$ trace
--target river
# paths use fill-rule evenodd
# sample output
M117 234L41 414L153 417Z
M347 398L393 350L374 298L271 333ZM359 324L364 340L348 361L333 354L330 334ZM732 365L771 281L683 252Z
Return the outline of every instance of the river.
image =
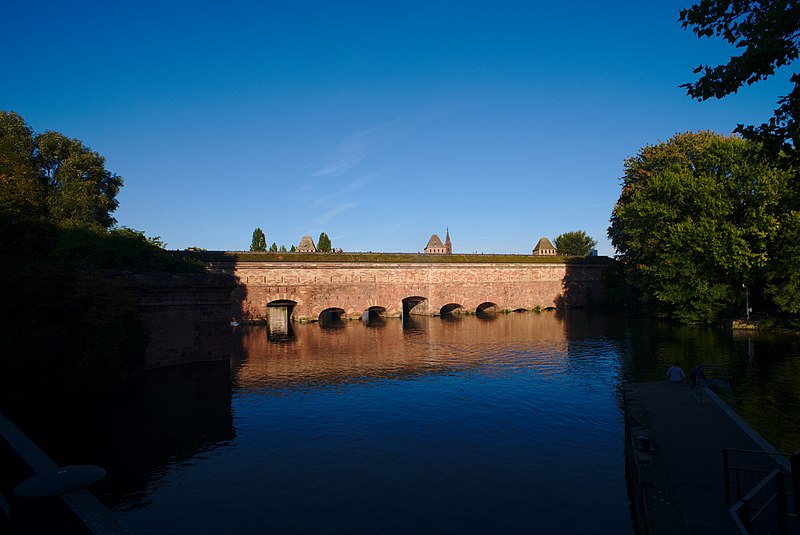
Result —
M632 533L623 467L623 424L619 389L625 381L663 380L671 361L678 359L685 370L701 363L724 366L731 375L734 408L781 451L800 449L800 337L759 335L604 316L592 313L547 311L483 316L397 319L292 325L287 332L268 333L265 327L239 327L233 332L231 364L198 365L155 371L109 398L62 402L43 411L22 407L10 414L59 464L96 464L106 467L113 510L135 533Z

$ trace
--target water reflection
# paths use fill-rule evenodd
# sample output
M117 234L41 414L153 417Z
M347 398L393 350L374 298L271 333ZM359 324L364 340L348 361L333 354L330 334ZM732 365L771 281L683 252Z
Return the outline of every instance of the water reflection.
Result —
M331 323L296 325L291 337L280 338L284 345L276 346L258 329L241 330L242 348L233 358L234 377L240 387L261 390L299 384L339 383L426 373L440 373L485 364L486 354L503 353L504 357L536 348L548 354L548 369L555 362L564 361L565 370L576 375L592 374L605 378L606 386L616 392L623 381L663 380L666 369L677 359L686 370L700 364L720 365L729 370L733 383L735 409L780 449L792 452L800 446L800 393L796 387L800 382L800 340L792 337L670 324L665 322L637 320L575 311L552 311L539 314L494 314L482 312L473 316L450 315L441 317L407 316L402 319L369 316L366 322L347 321L334 314ZM598 365L611 368L599 374Z
M488 311L484 310L480 310L476 311L476 317L483 321L493 321L497 319L497 313L493 308Z
M586 359L593 367L589 373L578 373L580 358L574 361L566 336L566 316L554 313L491 315L493 321L472 316L391 318L380 321L380 328L370 328L361 321L343 321L336 330L317 324L295 325L295 339L287 343L271 343L260 328L240 329L241 349L233 357L234 403L242 442L238 450L239 462L259 467L233 491L254 524L267 518L273 530L305 533L528 532L533 524L541 532L631 532L621 459L621 419L611 385L618 379L613 347ZM577 503L585 515L572 514Z
M800 340L603 316L579 311L474 316L385 318L367 314L366 322L342 320L334 310L329 323L296 324L275 320L265 326L237 328L230 364L173 368L150 373L124 392L105 400L65 401L41 410L20 406L12 417L61 464L98 464L107 468L119 515L136 532L163 529L191 533L276 531L297 533L522 532L593 532L630 533L622 459L622 421L616 392L623 381L662 380L670 362L678 358L686 370L702 362L728 368L733 384L734 408L782 451L800 449Z
M378 326L384 323L382 320L384 320L386 316L386 310L384 307L376 306L372 306L363 312L361 316L361 320L365 325L370 326L376 325Z
M233 354L232 366L237 387L247 389L279 388L294 384L316 384L327 381L338 383L350 380L361 381L368 377L381 378L423 373L439 373L449 368L457 369L482 363L495 355L478 355L475 348L489 346L492 350L513 354L515 346L548 345L550 354L567 348L563 318L557 314L527 314L505 316L506 322L476 321L475 317L451 316L436 317L414 316L403 319L376 317L369 324L380 329L365 328L361 321L340 320L325 324L300 324L295 326L296 337L279 345L272 344L261 328L244 328L240 330L241 349Z
M664 380L666 368L677 359L685 370L701 364L721 366L727 370L731 379L733 394L732 406L750 424L779 450L791 452L800 448L800 381L800 340L797 336L772 333L747 333L722 329L675 325L671 323L610 319L605 333L620 340L622 375L626 380Z

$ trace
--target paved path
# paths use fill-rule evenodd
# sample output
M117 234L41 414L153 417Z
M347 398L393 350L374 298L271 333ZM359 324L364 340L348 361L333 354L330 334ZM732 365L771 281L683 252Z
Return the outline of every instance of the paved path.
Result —
M706 397L699 403L694 397L694 389L685 384L675 384L664 382L630 384L625 386L626 404L639 433L649 434L652 441L652 462L647 469L647 482L644 489L651 533L721 534L732 535L738 532L725 504L725 496L722 449L727 447L751 450L760 450L771 447L722 402ZM763 463L772 467L776 466L769 456L763 456Z

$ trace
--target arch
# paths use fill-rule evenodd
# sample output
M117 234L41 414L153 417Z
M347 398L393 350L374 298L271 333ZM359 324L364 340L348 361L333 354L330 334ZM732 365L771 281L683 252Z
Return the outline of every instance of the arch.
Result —
M427 298L420 296L412 296L402 299L403 318L413 314L420 315L425 315L427 310L428 302Z
M345 317L345 310L333 307L335 308L328 308L319 313L318 320L321 327L336 327L343 326L343 320Z
M296 301L285 299L281 299L277 300L274 300L267 303L267 307L293 307L297 305Z
M440 308L440 315L442 316L455 315L460 315L463 311L463 306L457 303L450 303L445 305Z
M484 302L476 307L476 317L482 320L489 321L497 319L498 306L494 303L490 302Z
M364 324L368 326L380 326L385 325L386 308L379 306L371 306L361 314L361 319Z
M379 306L372 306L365 310L362 314L362 316L367 316L372 318L379 316L385 316L386 312L386 308Z
M292 312L297 303L290 300L276 300L267 303L267 337L272 341L286 341L294 338L294 333L291 324Z
M491 302L486 302L479 304L476 308L476 314L482 313L487 314L493 314L498 311L498 307L495 303Z

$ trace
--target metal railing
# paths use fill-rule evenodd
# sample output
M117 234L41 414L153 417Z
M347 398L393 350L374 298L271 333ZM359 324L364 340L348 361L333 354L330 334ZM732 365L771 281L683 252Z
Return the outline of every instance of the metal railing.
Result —
M797 533L797 513L792 474L785 459L790 455L761 451L724 448L723 455L726 506L742 535L754 535L769 534L786 535L790 533Z
M690 370L692 384L695 388L695 399L702 402L703 396L703 387L708 387L720 390L725 394L726 401L730 402L732 399L732 394L728 372L724 367L707 365L700 365Z
M82 467L60 467L0 412L0 503L0 534L13 535L35 533L47 533L91 535L130 535L128 529L82 484L59 487L63 481L62 477L68 469ZM21 492L27 481L37 479L34 492Z

